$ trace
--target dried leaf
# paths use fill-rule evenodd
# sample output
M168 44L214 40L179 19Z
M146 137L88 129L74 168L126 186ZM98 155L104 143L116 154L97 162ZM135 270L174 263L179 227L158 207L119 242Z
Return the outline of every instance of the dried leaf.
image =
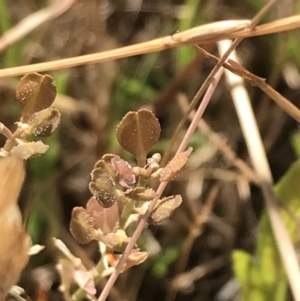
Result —
M123 272L132 267L138 265L142 263L148 258L149 254L148 252L141 252L137 251L139 252L133 252L128 256L127 260L123 266L121 272ZM114 267L115 267L119 260L122 255L116 254L109 254L109 257L108 257L110 265Z
M149 223L157 224L160 223L170 217L173 213L175 209L179 207L182 202L182 197L179 195L175 195L177 196L172 196L162 199L156 206L151 215L149 219Z
M28 142L16 146L12 149L11 154L13 154L25 160L26 160L32 157L38 156L45 153L48 150L49 146L45 144L41 141L36 141L38 142Z
M117 155L113 154L104 154L101 159L102 160L106 162L107 164L111 165L111 160ZM99 161L95 164L95 168L97 167L101 167L97 165Z
M136 201L149 201L153 199L156 195L156 194L154 190L150 188L141 187L137 187L127 193L126 194L127 197L131 197L130 198L135 200Z
M127 189L133 188L133 187L136 182L136 178L134 172L133 174L133 169L129 163L118 156L114 156L111 160L112 167L113 167L116 173L118 183L124 188L129 188Z
M86 206L86 209L93 219L94 223L94 228L97 229L101 229L104 235L112 232L116 224L119 219L119 213L118 206L116 203L109 208L105 208L99 204L95 198L96 197L91 197Z
M112 166L111 165L111 160L117 155L113 154L104 154L101 159L95 163L94 168L100 168L107 169L110 174L114 174L114 171Z
M56 109L51 107L44 110L38 112L32 115L28 123L31 131L35 136L40 137L49 137L55 130L58 126L60 122L61 113Z
M45 109L51 106L55 100L56 94L56 87L53 78L49 75L43 75L36 73L29 73L22 77L16 89L16 96L21 106L22 110L22 115L25 116L25 115L29 116L35 113Z
M188 160L188 158L191 153L193 149L190 146L187 151L177 154L166 166L161 172L160 175L160 181L169 181L175 178L183 167L185 166Z
M116 184L112 176L106 169L102 168L96 168L92 171L91 175L92 179L89 185L89 188L91 192L96 199L103 207L107 208L112 206L116 201L116 197L115 192L116 188Z
M86 244L93 240L95 235L94 223L93 219L87 210L86 210L82 207L75 207L72 212L72 216L70 224L70 230L73 236L78 242L82 244Z
M117 128L117 137L120 144L123 148L132 154L137 158L146 158L147 154L150 150L157 142L159 138L161 130L158 120L153 113L147 110L143 109L136 112L130 112L127 114L125 116L119 124Z
M129 239L126 234L124 230L120 229L115 233L110 233L103 237L101 237L101 239L106 245L108 247L115 251L120 252L124 252L127 245L129 241Z

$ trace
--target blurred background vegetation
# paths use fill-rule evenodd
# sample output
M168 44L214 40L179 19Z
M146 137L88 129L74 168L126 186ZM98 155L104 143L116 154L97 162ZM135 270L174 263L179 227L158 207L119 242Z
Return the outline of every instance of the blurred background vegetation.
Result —
M34 300L62 300L58 288L60 281L54 266L60 254L52 247L50 238L54 236L62 239L75 255L81 258L86 267L91 268L99 256L96 244L81 246L76 243L69 232L71 209L76 206L84 206L90 196L88 185L93 164L105 153L117 153L129 159L128 154L122 153L115 136L115 126L128 111L146 107L153 109L162 126L162 138L154 151L164 152L167 144L183 115L177 101L177 93L184 93L190 100L214 66L214 62L206 59L191 46L110 62L51 72L56 82L59 94L55 104L62 114L62 122L58 131L46 141L51 146L47 154L28 162L27 178L20 203L28 219L28 228L34 243L46 245L46 250L31 258L30 264L24 272L20 283ZM234 249L239 248L253 252L258 221L263 207L263 201L259 188L250 185L251 197L245 199L241 193L246 181L236 169L202 133L196 132L191 143L195 151L188 166L174 182L169 185L166 194L181 193L185 201L169 221L159 226L152 226L145 231L140 244L152 254L145 263L122 274L112 292L109 300L185 300L218 301L235 300L237 291L231 265L231 254ZM77 0L68 10L53 20L42 25L1 53L1 68L28 64L88 54L148 40L212 21L230 19L251 19L266 2L262 0L166 0L162 1L154 0ZM299 31L278 34L243 40L237 50L244 67L259 76L266 78L271 85L300 108L300 54L300 40ZM299 129L296 123L255 87L247 85L275 181L281 177L299 154ZM219 86L205 114L205 120L235 151L242 159L248 162L247 152L228 88L223 80ZM55 2L40 0L0 0L0 33L2 34L26 17ZM20 114L14 95L17 77L0 80L1 107L0 114L1 121L12 129ZM297 13L300 1L280 0L263 21L267 21ZM210 51L217 54L216 44L204 46ZM183 132L175 139L180 143ZM101 291L104 281L97 286Z

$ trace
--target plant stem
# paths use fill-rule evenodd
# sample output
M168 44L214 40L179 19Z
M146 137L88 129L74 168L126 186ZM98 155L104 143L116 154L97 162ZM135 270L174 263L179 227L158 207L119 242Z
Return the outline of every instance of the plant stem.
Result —
M168 183L169 182L161 182L156 192L157 196L152 200L145 215L141 217L140 221L127 246L115 269L111 275L100 295L97 301L105 301L111 289L118 277L120 273L123 266L131 252L135 244L142 232L147 223L147 220L151 214L163 192ZM190 125L180 146L178 149L177 153L184 151L187 147L188 143L190 139L197 127L198 123L202 116L221 77L224 71L224 67L221 67L216 74L214 79L210 85L195 115L194 119Z

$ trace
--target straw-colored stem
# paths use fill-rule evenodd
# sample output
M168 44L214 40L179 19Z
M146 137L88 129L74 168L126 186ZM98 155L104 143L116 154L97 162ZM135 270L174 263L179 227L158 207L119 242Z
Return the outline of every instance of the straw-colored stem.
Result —
M133 45L93 54L63 59L55 61L35 64L11 68L0 70L0 78L21 75L31 72L42 72L69 68L82 65L98 63L133 56L139 55L185 45L204 44L218 41L226 39L243 38L280 32L300 28L300 15L296 15L291 17L285 18L265 24L257 26L253 29L244 29L250 24L250 20L232 20L216 22L200 26L172 35Z
M300 278L300 271L296 253L292 242L289 236L288 232L280 214L277 199L272 189L273 181L272 176L262 141L248 94L245 88L243 79L226 70L226 77L231 90L232 96L234 103L250 157L255 170L259 177L266 204L266 208L270 218L271 225L280 256L285 269L294 298L296 301L300 301L300 292L299 288ZM218 43L219 51L222 56L230 46L232 41L227 40ZM231 52L230 58L238 63L238 58L235 52Z

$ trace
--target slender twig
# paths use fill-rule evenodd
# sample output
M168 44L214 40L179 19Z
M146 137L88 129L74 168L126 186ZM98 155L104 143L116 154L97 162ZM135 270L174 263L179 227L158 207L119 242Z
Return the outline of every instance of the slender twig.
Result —
M16 76L31 72L42 72L69 68L82 65L98 63L133 56L159 51L184 45L190 45L210 43L225 39L244 38L281 32L296 29L300 27L300 15L296 15L258 26L249 26L251 20L233 20L216 22L200 26L172 35L133 45L107 51L49 62L11 68L0 70L0 77ZM258 15L257 20L262 19ZM276 0L271 1L275 2Z
M257 76L247 70L234 60L229 59L228 62L224 63L223 66L235 74L250 82L251 84L256 86L266 93L273 101L275 101L278 106L293 118L300 123L300 110L292 103L278 92L266 83L264 79ZM205 56L214 60L219 63L220 59L213 55L209 53L205 50L199 47L197 47Z
M177 290L183 290L183 291L189 288L193 283L206 275L206 274L221 268L223 266L227 264L229 260L230 260L228 256L224 255L218 255L220 256L214 258L209 261L197 266L190 270L186 272L176 276L176 278L172 281L172 285L174 285L175 286Z

